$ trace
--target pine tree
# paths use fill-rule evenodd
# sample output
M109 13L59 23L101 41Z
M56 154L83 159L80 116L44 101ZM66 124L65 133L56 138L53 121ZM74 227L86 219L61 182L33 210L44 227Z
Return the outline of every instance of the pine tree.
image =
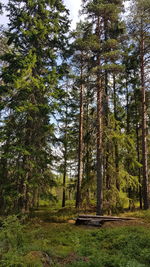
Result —
M92 31L91 33L92 28L90 22L81 22L77 26L76 31L72 33L75 40L73 44L73 51L74 49L73 58L73 67L75 75L75 84L74 84L78 91L79 95L79 99L78 106L80 107L79 114L78 122L79 128L78 132L79 136L78 147L78 179L77 183L76 206L78 208L82 205L90 205L90 191L95 183L93 172L95 171L95 147L94 147L96 139L95 138L95 110L93 83L92 79L91 66L91 55L90 46L92 42L93 38Z
M31 197L35 188L40 185L41 186L51 178L51 173L49 169L52 157L50 145L53 134L53 126L50 122L50 115L54 108L53 102L53 98L59 75L59 68L56 61L58 56L60 56L65 49L67 44L65 35L68 30L68 22L67 17L68 13L61 1L38 1L10 0L8 6L10 23L7 33L8 43L11 47L10 53L6 53L3 58L8 65L3 69L2 78L4 83L1 87L2 96L5 103L5 113L2 127L3 139L3 143L1 147L1 188L4 201L6 205L10 204L10 209L17 209L23 212L28 211L31 205ZM10 198L7 197L9 192Z
M76 77L76 85L78 89L79 87L79 105L80 109L79 114L79 135L78 140L79 138L78 145L78 174L77 185L76 204L76 208L79 208L81 204L81 191L83 180L83 169L84 161L83 163L84 151L84 101L85 103L84 98L85 93L84 91L85 83L86 79L85 72L87 53L87 49L85 37L85 32L86 22L85 24L80 22L77 26L76 30L73 34L73 36L75 40L72 46L74 51L73 56L73 64L75 65Z
M92 18L93 28L93 37L95 38L95 42L92 49L93 57L93 69L95 77L95 85L97 93L97 155L97 214L102 214L103 198L103 184L104 178L103 176L104 148L103 144L104 140L104 125L105 121L108 121L108 99L108 91L107 93L108 85L108 73L111 73L118 69L118 66L112 62L112 58L118 58L118 51L113 48L115 43L116 48L116 43L114 39L112 40L110 33L114 28L119 26L119 18L118 16L121 10L121 5L122 1L111 1L109 2L100 0L102 1L84 1L84 10L87 15ZM105 100L106 106L104 106L104 98ZM104 116L104 110L107 111ZM108 180L108 174L107 177Z
M149 21L150 9L150 1L142 1L138 0L140 1L133 1L133 5L131 10L132 14L132 20L131 18L132 24L132 36L137 44L138 42L139 52L139 60L140 64L139 68L139 72L141 92L141 108L142 136L142 162L143 168L142 166L143 172L143 195L144 209L148 209L149 208L148 183L148 168L147 147L147 108L146 93L148 85L148 78L149 72L148 57L150 49L149 39L150 19Z
M76 112L76 108L74 104L75 100L73 96L72 95L72 89L73 85L72 83L72 79L67 76L61 82L59 90L58 99L57 97L58 109L57 114L56 116L58 125L57 136L57 147L56 149L61 152L58 154L59 164L57 160L56 161L57 167L59 172L61 173L63 177L62 188L63 193L62 194L62 207L65 207L67 196L67 185L69 182L66 178L70 179L69 174L69 169L76 160L77 156L76 157L77 151L76 144L77 140L76 135L74 129L74 125L73 120L75 120Z

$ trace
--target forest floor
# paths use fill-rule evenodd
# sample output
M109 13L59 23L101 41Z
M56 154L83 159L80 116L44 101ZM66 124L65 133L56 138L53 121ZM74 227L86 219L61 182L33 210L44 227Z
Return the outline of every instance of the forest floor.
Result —
M83 226L76 226L74 219L77 215L75 209L66 208L58 210L46 208L41 208L38 210L33 212L30 219L22 231L23 237L19 243L17 250L11 249L6 253L6 255L0 263L3 262L0 266L14 266L45 267L52 266L59 267L63 266L68 267L150 267L150 211L139 211L131 213L124 213L122 216L136 217L137 219L133 221L113 222L106 222L101 228L97 227Z

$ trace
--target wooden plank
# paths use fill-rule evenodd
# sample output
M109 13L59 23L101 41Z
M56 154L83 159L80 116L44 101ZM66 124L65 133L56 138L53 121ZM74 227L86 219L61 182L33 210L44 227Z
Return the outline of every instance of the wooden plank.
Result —
M121 221L130 220L134 220L137 218L122 217L110 216L88 215L79 215L79 216L76 220L76 225L88 225L99 226L99 227L103 225L106 222Z
M105 222L109 222L112 221L110 222L117 221L122 221L124 220L109 219L103 218L105 219L100 218L96 219L97 218L77 218L76 223L76 225L89 225L98 226L102 226Z
M125 221L120 219L119 220L113 219L105 219L107 218L103 219L102 218L100 219L101 218L97 219L93 218L95 219L91 219L87 218L89 219L83 218L77 218L76 223L76 224L80 224L84 223L82 224L95 223L102 223L100 224L107 222L121 221Z
M83 221L92 221L90 220L95 221L102 221L105 220L101 218L95 219L97 218L92 219L94 218L82 218L78 217L77 219Z
M98 218L103 219L109 219L124 220L136 220L136 218L128 217L123 217L111 216L107 216L93 215L79 215L79 218L87 218L88 219L89 218L94 219L95 218L96 219Z
M81 218L83 219L77 218L76 223L76 225L89 225L98 226L102 226L103 222L104 221L100 219L98 220L87 219Z

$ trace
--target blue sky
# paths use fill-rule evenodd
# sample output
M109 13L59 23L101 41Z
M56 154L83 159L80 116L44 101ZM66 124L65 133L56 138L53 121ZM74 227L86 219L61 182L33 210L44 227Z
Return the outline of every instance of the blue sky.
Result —
M79 19L78 14L81 4L81 0L63 0L66 6L70 11L70 18L72 21L72 25L71 23L72 28L75 28L76 23ZM6 16L6 12L3 16L0 16L0 24L7 24L8 20ZM0 1L4 4L7 4L8 0L2 0Z
M77 20L78 21L79 21L79 17L78 13L81 5L81 0L64 0L64 2L66 6L70 11L70 17L72 21L72 27L75 28Z
M75 28L77 20L78 22L79 20L79 15L78 15L82 0L63 0L65 5L66 5L66 6L70 11L70 18L72 21L71 26L74 30ZM4 24L6 25L8 21L7 16L6 18L6 13L2 16L0 16L0 24ZM0 1L4 4L7 4L8 0L2 0ZM129 0L125 3L125 7L128 7L129 5Z

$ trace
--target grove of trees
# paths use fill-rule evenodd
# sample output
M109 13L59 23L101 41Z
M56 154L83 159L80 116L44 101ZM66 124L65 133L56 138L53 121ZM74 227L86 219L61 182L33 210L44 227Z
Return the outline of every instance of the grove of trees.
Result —
M9 212L24 213L39 205L41 199L54 200L53 189L61 188L61 195L62 207L66 206L66 200L72 200L77 209L84 207L94 207L98 215L120 211L126 208L132 209L138 207L145 209L149 209L150 149L150 108L149 104L150 94L150 0L132 0L128 1L116 0L82 0L82 7L80 13L85 18L78 23L75 30L70 29L69 13L62 0L9 0L6 7L0 4L0 13L6 8L9 15L9 23L7 27L1 26L0 31L0 213L4 214Z

